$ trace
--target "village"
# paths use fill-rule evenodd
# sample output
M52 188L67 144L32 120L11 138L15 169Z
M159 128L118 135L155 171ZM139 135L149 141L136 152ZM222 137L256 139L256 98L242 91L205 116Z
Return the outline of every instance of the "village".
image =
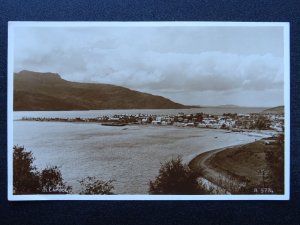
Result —
M74 118L57 118L35 117L23 117L22 121L46 121L69 122L97 122L107 126L143 125L164 126L190 127L220 129L226 129L235 132L246 130L273 130L279 132L284 132L284 114L256 113L245 114L229 113L225 113L222 115L215 115L205 114L201 112L194 114L185 114L180 112L176 115L158 115L138 114L134 115L124 114L118 114L111 116L104 116L93 118L82 118L78 117Z

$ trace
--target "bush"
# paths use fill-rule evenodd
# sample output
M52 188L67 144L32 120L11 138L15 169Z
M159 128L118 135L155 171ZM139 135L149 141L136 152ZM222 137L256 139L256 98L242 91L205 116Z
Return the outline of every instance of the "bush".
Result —
M67 186L63 180L61 173L58 167L56 166L51 166L53 167L48 167L42 170L42 171L40 174L40 184L42 192L42 193L61 194L66 194L71 192L72 188L69 186Z
M80 194L93 195L109 195L114 193L112 191L114 188L112 184L113 181L112 180L106 181L104 181L96 179L96 177L92 177L88 176L80 181L79 182L82 188Z
M161 165L159 172L159 174L154 181L150 181L149 186L149 194L176 194L180 195L183 194L187 195L194 194L206 194L207 192L203 186L198 183L197 179L199 176L199 174L193 171L186 165L182 163L182 159L178 156L177 158L166 162L166 163Z
M39 174L35 166L32 165L34 160L34 158L31 152L26 152L24 148L24 147L13 146L13 193L16 194L27 194L38 193L41 191L39 183Z
M32 152L27 152L24 147L13 146L13 193L16 194L62 194L71 193L71 187L66 185L63 180L60 170L57 166L50 167L44 168L41 172L33 165L34 159Z

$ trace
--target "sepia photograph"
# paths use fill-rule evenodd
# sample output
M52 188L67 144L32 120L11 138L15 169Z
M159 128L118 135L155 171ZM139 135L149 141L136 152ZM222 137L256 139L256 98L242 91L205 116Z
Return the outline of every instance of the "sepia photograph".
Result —
M8 199L13 201L36 200L288 200L290 183L290 121L290 74L289 23L271 22L84 22L9 22L8 33Z

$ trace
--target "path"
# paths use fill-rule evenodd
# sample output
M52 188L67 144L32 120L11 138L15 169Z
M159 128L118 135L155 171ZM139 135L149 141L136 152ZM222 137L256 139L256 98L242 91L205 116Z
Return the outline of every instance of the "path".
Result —
M228 179L228 175L224 172L220 171L220 169L213 168L210 163L211 158L213 158L215 154L230 148L235 148L240 146L242 145L238 145L238 146L227 147L203 153L194 158L189 164L190 168L203 174L203 178L209 182L208 186L213 188L216 189L217 194L231 194L228 189L227 191L224 186L240 186L241 184L235 180Z

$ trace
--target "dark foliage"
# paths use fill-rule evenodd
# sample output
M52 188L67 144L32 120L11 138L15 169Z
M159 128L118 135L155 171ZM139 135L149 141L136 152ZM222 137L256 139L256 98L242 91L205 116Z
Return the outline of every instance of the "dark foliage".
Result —
M95 177L91 177L89 176L79 181L82 189L81 190L80 194L93 195L109 195L114 193L112 191L114 188L112 184L113 181L112 180L106 181L99 180Z
M255 122L255 124L253 126L254 129L258 129L261 130L265 129L269 129L270 125L270 123L269 119L268 119L264 116L260 116Z
M67 186L63 180L61 173L61 172L57 166L51 166L53 167L48 167L42 170L42 171L40 174L40 184L42 191L42 193L61 194L66 194L71 192L72 188L69 186Z
M154 181L150 181L149 186L149 194L176 194L180 195L182 194L186 195L195 194L204 194L207 192L204 187L199 184L197 180L199 174L193 171L186 165L182 163L181 157L178 157L169 161L162 165L159 171L159 174Z
M39 172L33 164L34 158L31 152L27 152L24 147L13 146L13 193L16 194L62 194L71 193L71 187L66 185L63 180L60 170L57 166L48 167Z
M13 151L13 190L14 194L27 194L38 193L41 191L39 183L39 174L35 166L33 166L34 157L33 157L31 152L26 152L24 148L24 147L13 146Z

